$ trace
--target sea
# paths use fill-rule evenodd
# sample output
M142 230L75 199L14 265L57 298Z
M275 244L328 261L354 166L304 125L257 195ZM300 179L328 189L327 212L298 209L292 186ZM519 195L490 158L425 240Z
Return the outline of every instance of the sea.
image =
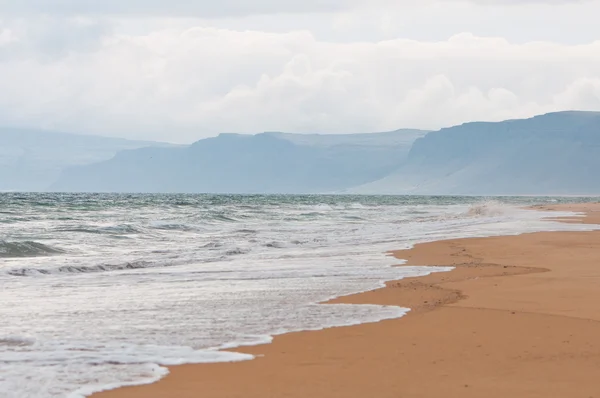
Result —
M410 309L370 305L319 305L328 299L383 287L384 282L452 270L448 267L426 266L393 267L403 262L387 255L390 250L408 249L417 243L454 238L512 235L538 231L577 231L595 229L590 225L558 223L546 218L573 214L525 210L525 206L598 199L529 197L519 198L384 196L306 196L42 194L0 193L0 398L81 398L101 390L153 382L166 375L168 365L252 360L251 356L224 350L270 342L274 336L288 332L345 326L403 317Z

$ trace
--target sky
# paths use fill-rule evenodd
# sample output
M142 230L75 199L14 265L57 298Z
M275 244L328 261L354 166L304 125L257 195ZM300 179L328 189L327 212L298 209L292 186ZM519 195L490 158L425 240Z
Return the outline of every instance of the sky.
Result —
M384 131L406 128L436 129L475 120L497 121L563 110L600 110L600 0L301 0L128 0L0 0L0 125L130 138L187 143L223 132L252 133L271 131L307 133L350 133Z

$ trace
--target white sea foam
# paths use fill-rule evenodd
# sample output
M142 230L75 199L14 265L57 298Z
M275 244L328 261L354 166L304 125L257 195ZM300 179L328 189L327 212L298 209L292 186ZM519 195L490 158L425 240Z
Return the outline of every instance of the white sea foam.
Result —
M467 211L467 215L477 217L497 217L505 215L507 212L514 211L516 208L495 200L488 200L470 206L469 210Z
M271 342L272 335L301 330L315 330L397 318L406 314L407 308L366 305L322 305L316 304L339 296L376 289L386 281L451 270L447 267L391 267L401 262L385 255L385 251L412 247L415 243L454 238L514 234L547 230L590 230L593 226L543 221L544 217L562 217L571 213L548 213L528 211L499 202L472 203L460 198L451 203L427 198L420 200L368 199L330 199L326 204L313 197L308 199L202 199L186 198L185 205L165 205L166 198L140 205L142 198L107 204L95 198L99 210L90 210L82 199L72 209L33 206L13 209L29 221L15 224L0 223L0 238L10 242L33 241L64 251L43 257L7 258L0 267L0 320L0 396L19 398L78 398L99 390L154 381L165 375L165 366L180 364L248 360L251 356L218 350Z

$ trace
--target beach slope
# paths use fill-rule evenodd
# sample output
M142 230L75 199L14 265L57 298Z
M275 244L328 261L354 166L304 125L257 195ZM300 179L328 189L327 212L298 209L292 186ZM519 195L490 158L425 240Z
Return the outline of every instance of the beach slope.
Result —
M504 237L443 241L419 245L412 250L393 253L413 265L456 266L455 271L389 283L384 289L335 300L334 303L397 305L414 309L406 317L378 323L277 336L272 344L238 350L259 356L254 361L235 363L179 366L171 368L168 376L152 385L119 389L93 395L97 398L233 398L335 397L360 398L375 396L383 398L450 397L472 398L538 397L587 398L600 396L600 232L553 232ZM587 219L569 221L600 223L600 205L573 205L560 210L586 211Z

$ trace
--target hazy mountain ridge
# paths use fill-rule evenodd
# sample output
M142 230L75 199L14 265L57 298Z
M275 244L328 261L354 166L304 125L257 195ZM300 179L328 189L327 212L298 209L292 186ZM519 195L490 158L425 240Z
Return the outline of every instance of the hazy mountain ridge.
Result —
M97 163L67 168L49 189L57 191L114 192L254 193L333 193L452 195L585 195L600 194L600 179L596 176L600 168L600 112L573 112L549 113L529 119L498 122L473 122L428 133L416 130L400 130L395 132L351 135L290 134L273 132L254 135L222 134L217 137L200 140L188 147L168 148L145 148L119 152L114 158Z
M289 141L295 144L322 147L328 147L344 145L345 146L367 146L372 147L379 146L386 147L403 145L409 150L414 141L419 138L423 137L430 131L410 129L400 129L395 131L375 133L351 134L296 134L277 132L267 132L266 134L275 136Z
M411 130L400 130L395 132L351 135L309 135L274 133L265 133L254 135L222 134L217 137L200 140L187 148L167 149L144 149L121 152L113 159L97 164L67 169L50 190L62 191L140 192L293 193L314 193L338 191L369 182L385 176L402 165L414 140L425 135L425 131Z
M529 119L490 123L469 123L431 133L415 142L405 164L392 174L378 181L350 190L355 193L406 194L503 195L507 194L524 195L600 194L600 179L597 175L600 168L600 112L558 112L539 116Z
M171 146L169 144L146 141L134 141L123 139L35 130L7 128L0 128L0 190L37 191L45 190L50 184L58 178L63 169L67 167L94 163L112 158L118 151L149 146Z

